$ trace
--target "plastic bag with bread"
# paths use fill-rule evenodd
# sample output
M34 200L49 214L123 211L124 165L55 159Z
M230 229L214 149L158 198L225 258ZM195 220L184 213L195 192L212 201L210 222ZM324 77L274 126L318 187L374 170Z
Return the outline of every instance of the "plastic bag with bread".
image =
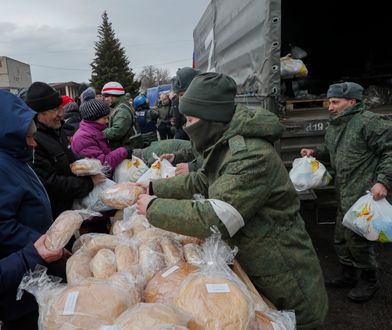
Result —
M108 168L107 166L103 166L99 160L97 159L89 158L85 158L76 161L70 164L71 172L76 175L79 176L85 176L96 175L102 173L104 173L103 174L107 172Z
M100 197L103 203L116 209L123 209L128 207L136 203L138 196L143 193L142 188L132 183L127 182L123 183L116 184L111 187L103 192Z

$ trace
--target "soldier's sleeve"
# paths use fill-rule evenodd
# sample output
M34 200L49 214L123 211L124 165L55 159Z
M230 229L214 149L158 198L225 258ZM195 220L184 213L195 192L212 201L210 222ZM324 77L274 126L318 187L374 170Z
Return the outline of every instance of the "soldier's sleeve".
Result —
M379 160L376 170L376 182L381 183L386 187L388 191L392 191L392 123L388 120L378 117L374 116L371 120L368 121L366 125L364 125L365 135L369 149L373 151L377 156Z
M195 158L194 152L193 152L192 148L188 149L182 150L174 153L175 157L173 163L173 165L176 165L180 163L187 163L193 161Z
M226 165L224 172L209 188L208 198L222 201L231 205L242 217L243 221L252 218L268 198L274 175L273 174L277 166L269 156L256 155L238 159ZM147 216L152 225L168 230L201 238L207 237L211 234L210 227L216 224L221 231L223 239L228 237L228 231L225 224L219 219L210 202L206 201L163 199L158 198L148 209Z
M315 148L315 156L318 160L325 161L329 161L330 159L330 155L328 150L325 145L326 144L324 144Z
M125 110L127 111L121 110L119 110L115 115L112 120L111 127L105 129L104 132L106 139L111 140L119 140L126 135L129 130L129 127L133 125L132 115L131 113L127 113L128 109Z

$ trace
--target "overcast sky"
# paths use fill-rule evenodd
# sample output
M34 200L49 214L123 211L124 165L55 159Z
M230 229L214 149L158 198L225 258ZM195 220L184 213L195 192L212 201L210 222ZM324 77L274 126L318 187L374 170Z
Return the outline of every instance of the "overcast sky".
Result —
M87 82L91 75L90 64L94 57L94 43L97 39L97 29L102 21L101 15L106 10L116 35L125 49L132 69L137 74L146 64L168 69L173 76L177 68L192 65L193 30L207 6L210 0L81 0L77 1L65 0L15 0L13 1L0 1L0 56L7 56L31 65L32 81L59 82L68 81Z

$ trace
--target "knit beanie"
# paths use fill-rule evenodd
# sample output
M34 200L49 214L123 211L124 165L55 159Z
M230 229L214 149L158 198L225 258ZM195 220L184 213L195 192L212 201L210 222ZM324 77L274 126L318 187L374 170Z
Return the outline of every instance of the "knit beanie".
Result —
M236 95L237 89L235 81L230 77L226 75L212 72L208 72L199 75L194 78L183 97L180 98L179 105L179 109L182 114L199 118L209 121L228 122L231 120L235 110L235 104L234 100Z
M327 93L327 98L336 98L355 99L359 101L361 101L363 96L363 90L364 90L362 86L356 83L352 82L343 82L345 83L341 83L330 85L330 86Z
M34 82L27 90L26 98L26 102L28 106L37 112L43 112L49 110L54 109L61 105L63 101L58 92L53 88L47 84L43 82Z
M109 105L105 102L101 100L93 99L90 100L85 102L81 104L79 109L81 116L82 119L85 120L94 121L102 117L109 115L110 111L110 109Z
M63 107L64 108L67 104L71 103L75 103L75 100L72 98L66 95L62 96L61 95L62 101L61 107Z
M68 114L72 112L78 112L79 108L77 104L74 102L69 102L71 103L67 103L63 108L64 115Z
M109 95L120 96L125 94L125 91L123 87L120 83L111 81L113 82L106 83L103 87L101 91L103 95Z
M83 103L89 100L94 99L95 99L96 93L94 88L90 87L89 86L80 96L80 102Z
M193 69L189 67L183 67L185 68L178 69L176 73L176 76L172 78L171 85L172 83L172 90L176 93L186 91L194 77L196 77L199 73L200 75L200 70Z

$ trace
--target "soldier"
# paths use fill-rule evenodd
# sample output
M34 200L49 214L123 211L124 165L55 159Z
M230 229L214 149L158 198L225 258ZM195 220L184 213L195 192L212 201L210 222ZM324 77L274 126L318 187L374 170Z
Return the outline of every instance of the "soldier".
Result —
M275 114L264 110L253 111L235 104L236 85L233 79L225 75L216 73L203 73L194 78L188 89L180 100L180 109L187 119L185 130L197 151L203 155L203 165L198 171L182 176L154 181L148 186L144 186L146 193L139 197L137 205L139 213L146 215L152 225L168 230L205 239L211 234L210 227L214 225L220 229L222 236L232 246L236 245L240 249L237 257L256 287L280 309L295 310L298 329L312 329L322 324L327 312L328 304L320 264L299 212L299 200L286 170L273 145L282 134L283 128ZM194 194L202 194L207 200L193 200Z
M386 197L391 186L392 182L392 128L388 121L373 113L365 110L361 103L363 88L358 84L351 82L330 85L327 93L331 117L330 125L326 132L324 145L315 149L301 149L301 156L314 156L322 160L330 160L332 168L336 171L335 181L338 203L338 212L335 229L334 245L342 268L339 276L326 281L327 287L335 287L339 288L352 287L347 297L353 301L360 302L369 300L379 288L377 277L377 265L373 243L342 226L342 219L348 210L367 190L371 191L375 200ZM360 271L360 278L358 282L358 271Z

